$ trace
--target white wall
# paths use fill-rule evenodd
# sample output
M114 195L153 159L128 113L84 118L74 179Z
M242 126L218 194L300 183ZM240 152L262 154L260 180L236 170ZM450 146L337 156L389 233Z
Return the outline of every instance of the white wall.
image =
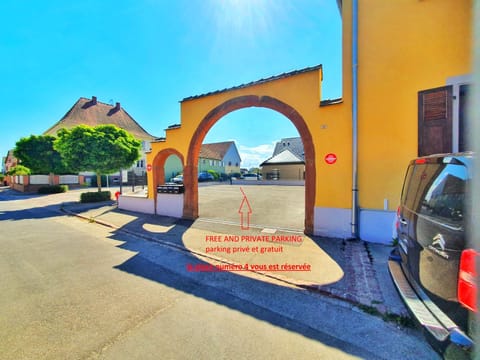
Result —
M62 184L79 184L79 179L78 175L60 175L59 178L59 183Z
M47 184L47 186L50 182L49 181L49 175L30 175L30 179L29 180L30 184L35 185L40 185Z
M360 209L359 222L360 238L365 241L377 243L390 244L392 243L393 230L396 213L392 211L372 210Z
M314 235L327 237L347 239L347 238L351 238L351 229L350 225L351 219L351 213L350 209L315 207L314 212Z
M183 194L158 194L157 201L157 207L155 213L155 204L153 199L149 199L145 197L139 196L120 195L118 201L118 208L125 210L149 214L154 214L179 218L183 218L183 204L184 198Z
M183 218L183 210L184 194L169 194L157 193L157 207L156 211L157 215L171 216L177 218Z
M136 196L120 195L118 201L118 206L120 209L137 212L149 214L155 214L154 200L143 197Z
M359 215L359 235L360 239L369 242L388 244L392 244L392 236L395 217L395 212L378 210L361 209ZM351 209L330 208L316 207L314 211L314 235L327 237L347 239L352 238L351 229Z

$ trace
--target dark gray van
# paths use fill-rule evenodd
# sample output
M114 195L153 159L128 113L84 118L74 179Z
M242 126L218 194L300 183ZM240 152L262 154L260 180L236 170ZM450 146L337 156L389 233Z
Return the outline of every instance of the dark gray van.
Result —
M468 191L472 176L473 153L460 153L428 156L419 158L410 162L405 177L396 225L398 238L398 244L389 258L389 270L393 280L401 296L411 313L423 328L427 339L434 348L446 357L469 357L473 348L473 328L476 324L474 318L477 311L477 297L475 264L479 254L466 242L465 230L468 217L469 201Z

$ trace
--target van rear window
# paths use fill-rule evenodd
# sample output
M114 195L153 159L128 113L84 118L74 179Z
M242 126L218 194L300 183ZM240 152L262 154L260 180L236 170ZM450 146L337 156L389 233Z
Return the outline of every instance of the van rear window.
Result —
M463 165L449 164L442 164L441 170L426 190L421 202L420 213L430 216L439 218L443 221L457 225L463 222L464 216L464 209L465 191L467 179L467 170Z
M419 164L410 166L408 171L406 180L408 184L402 195L402 203L412 211L428 216L438 218L442 221L454 225L458 225L463 222L464 216L464 209L465 191L468 175L467 170L463 165L438 163L431 163L429 164Z
M404 193L404 197L402 200L406 207L415 212L419 212L422 200L424 197L433 181L441 171L443 164L435 163L430 164L419 164L410 166L407 175L409 178L408 187Z

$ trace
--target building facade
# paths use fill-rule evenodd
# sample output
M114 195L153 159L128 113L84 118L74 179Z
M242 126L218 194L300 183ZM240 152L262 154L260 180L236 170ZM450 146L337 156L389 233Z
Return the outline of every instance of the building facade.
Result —
M198 172L205 172L209 170L213 170L219 174L231 175L232 174L240 174L240 167L241 159L237 148L234 141L227 141L229 142L224 142L205 144L202 145L199 155L198 168Z
M138 140L142 141L141 152L141 156L137 162L129 169L125 169L109 176L109 184L118 185L121 180L124 183L130 183L134 181L136 184L145 185L146 177L146 154L151 148L150 143L155 140L155 137L142 128L124 109L118 101L115 105L103 103L97 100L96 95L90 99L82 97L71 108L57 123L44 132L44 135L49 135L56 136L57 132L62 128L71 128L80 125L94 126L111 124L123 129L130 133ZM96 181L95 174L88 172L83 173L86 182Z
M360 238L367 241L389 243L392 239L392 225L399 202L404 174L409 160L421 154L469 149L463 138L469 127L464 112L472 68L472 0L416 1L344 0L338 1L342 23L342 96L338 99L322 99L323 69L321 65L290 72L227 89L187 98L181 101L181 126L168 131L164 140L152 143L152 151L146 158L155 167L162 164L166 152L173 148L182 157L186 190L182 217L195 219L198 215L198 190L196 186L198 158L202 141L213 125L226 114L246 107L264 107L278 112L290 119L297 129L304 145L305 163L305 233L342 238ZM153 184L161 180L161 174L154 171L149 176Z
M260 164L263 179L268 180L305 180L305 164L303 144L300 137L296 137L294 138L285 138L276 143L272 157Z

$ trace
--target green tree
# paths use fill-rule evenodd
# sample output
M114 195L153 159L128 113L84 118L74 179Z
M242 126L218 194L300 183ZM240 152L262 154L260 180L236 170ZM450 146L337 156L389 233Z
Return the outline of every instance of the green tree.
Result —
M17 165L13 167L7 172L7 175L13 176L18 175L30 175L31 173L30 169L22 165Z
M54 148L61 154L62 158L69 168L76 171L94 171L97 177L98 191L101 191L101 174L110 174L132 165L140 156L140 149L141 143L126 131L113 125L100 125L93 127L82 125L69 129L60 129L58 133L58 137L54 144Z
M63 174L68 172L68 170L65 166L59 153L54 149L53 144L55 140L55 137L48 135L32 135L26 138L22 138L17 142L13 153L16 158L19 159L22 165L30 169L31 173L36 174L53 174L51 173Z
M220 176L220 174L214 170L207 170L207 172L211 174L216 181L219 180Z

